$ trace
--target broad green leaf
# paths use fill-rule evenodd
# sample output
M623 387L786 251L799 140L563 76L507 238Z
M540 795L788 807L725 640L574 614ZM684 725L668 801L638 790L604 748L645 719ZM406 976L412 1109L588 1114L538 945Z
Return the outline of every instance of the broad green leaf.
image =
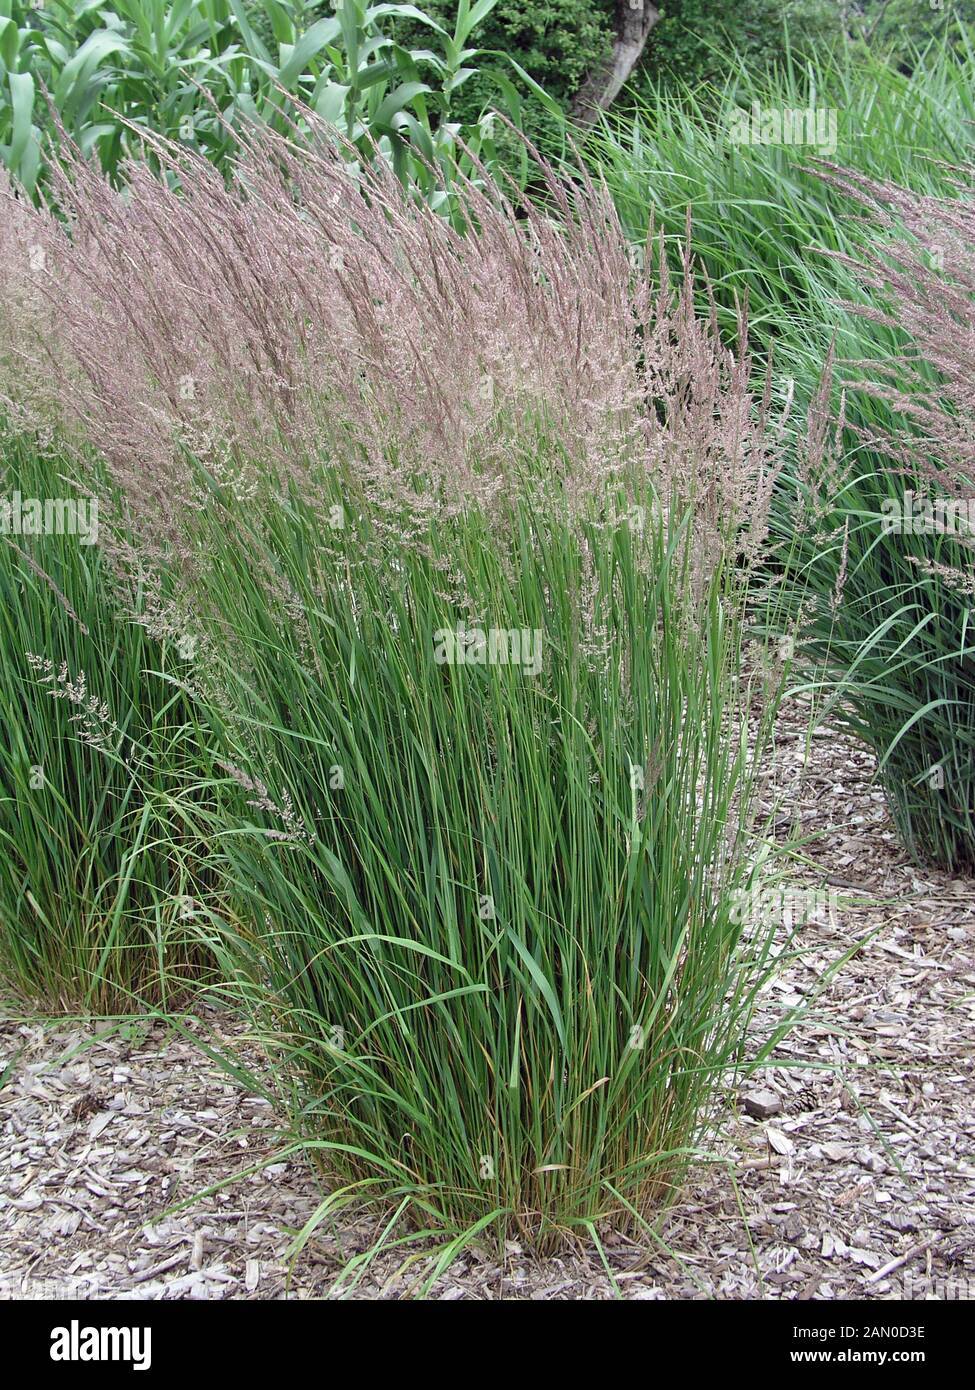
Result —
M16 65L21 36L21 32L13 20L4 16L0 21L0 58L8 69L13 69Z
M340 124L344 112L346 100L351 89L345 85L323 78L323 85L312 101L313 107L322 118L334 124Z
M461 0L458 12L457 24L454 37L456 41L462 45L468 37L492 11L495 7L497 0L478 0L473 7L468 10L467 0ZM461 17L464 11L468 11L462 21Z
M263 0L263 8L270 19L275 40L281 45L296 43L297 33L293 20L286 7L275 0Z
M131 46L125 37L102 29L92 34L64 67L54 92L54 102L60 108L68 106L74 98L75 92L83 87L96 67L102 60L115 54L128 52Z
M448 37L448 31L430 16L416 7L408 4L399 4L389 3L371 7L366 13L366 20L369 24L385 17L408 18L425 25Z
M272 57L250 24L246 7L241 0L226 0L236 20L248 50L269 65L273 65Z
M281 85L290 89L298 78L303 74L309 62L319 54L340 32L340 23L334 19L321 19L311 26L294 47L287 60L281 67L277 75Z
M558 102L548 94L545 90L518 62L503 51L494 51L482 50L483 56L494 56L506 61L550 114L556 117L560 123L564 120L564 112Z
M402 84L389 93L380 106L376 114L376 122L380 127L389 125L394 115L412 103L416 97L432 90L429 85L421 82L408 82Z
M7 76L11 94L12 120L12 134L8 157L12 169L17 169L32 137L32 127L31 123L34 97L34 81L29 73L11 73Z

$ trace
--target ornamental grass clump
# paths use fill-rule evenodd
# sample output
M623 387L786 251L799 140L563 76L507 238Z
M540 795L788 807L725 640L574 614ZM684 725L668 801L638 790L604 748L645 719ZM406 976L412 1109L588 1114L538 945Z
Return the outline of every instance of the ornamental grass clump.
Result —
M48 1008L121 1013L183 1001L212 973L213 963L197 927L197 904L219 899L217 881L194 815L201 807L213 813L212 767L192 700L180 687L189 667L179 634L159 621L157 592L105 542L121 497L77 431L68 428L62 373L70 370L61 338L57 262L48 258L66 245L60 223L37 213L0 173L0 650L0 699L6 736L0 749L0 978L9 991Z
M968 513L972 475L972 207L970 178L956 168L969 158L975 105L972 51L963 44L955 54L936 45L906 73L884 61L831 52L756 82L743 68L712 93L657 95L625 124L610 116L589 142L588 155L605 177L632 238L642 240L648 202L669 236L678 236L690 201L694 216L694 249L715 284L722 326L730 331L736 314L731 297L748 291L755 350L773 349L780 384L792 378L796 420L811 406L813 425L808 467L787 467L770 512L772 530L788 550L798 582L794 608L815 603L815 677L828 657L837 716L850 712L856 729L874 750L901 840L918 860L964 871L973 863L972 706L970 546L953 518ZM817 177L817 145L732 138L739 114L756 110L769 116L804 110L837 119L836 179ZM835 358L847 395L818 393L825 366ZM796 437L795 459L807 451ZM868 381L879 390L852 390Z
M302 148L268 134L253 136L230 187L202 161L178 157L181 196L134 167L124 201L77 160L56 189L71 232L37 214L47 252L43 292L60 307L56 372L66 425L99 449L126 501L109 545L118 565L154 579L161 621L197 636L192 682L224 751L222 791L237 795L236 817L213 821L212 845L238 903L233 925L212 931L230 990L261 1027L296 1128L331 1179L318 1221L347 1201L390 1202L409 1225L442 1233L445 1254L486 1228L544 1244L597 1233L604 1219L640 1229L672 1195L709 1122L722 1078L741 1056L750 1001L767 968L771 925L743 927L738 906L760 830L753 823L754 766L775 696L754 690L739 665L750 577L766 546L767 512L780 461L768 441L768 394L752 399L743 322L735 355L696 313L691 263L678 283L633 270L612 206L593 183L563 184L542 167L546 211L467 186L463 234L404 195L382 168L353 184L325 138Z
M212 806L205 746L191 703L172 683L185 665L174 642L162 647L127 610L99 545L99 501L73 479L71 461L49 440L0 422L0 703L5 731L0 753L0 979L8 991L47 1008L120 1014L183 1001L214 968L195 923L197 901L213 901L217 891L207 846L193 823L196 809ZM130 592L123 597L139 616L151 606L151 595Z
M819 590L812 627L816 648L837 671L838 690L853 727L877 753L881 778L902 839L917 860L962 872L975 866L975 653L972 629L975 532L975 212L971 171L956 170L950 196L921 195L850 172L828 167L821 171L828 185L868 211L873 232L871 245L859 255L840 258L862 286L862 298L847 308L863 325L863 359L849 366L847 390L868 400L870 422L857 425L857 443L830 488L811 480L818 525L800 531L795 554L808 562L801 581L807 602ZM897 335L894 353L870 359L871 333Z

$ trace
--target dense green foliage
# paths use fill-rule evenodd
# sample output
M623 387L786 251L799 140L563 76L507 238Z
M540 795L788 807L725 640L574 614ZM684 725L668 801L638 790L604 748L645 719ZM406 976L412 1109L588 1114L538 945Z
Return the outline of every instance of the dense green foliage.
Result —
M477 45L493 54L504 53L514 58L564 110L568 110L587 73L606 55L612 40L612 4L607 0L500 0L477 32ZM454 105L461 119L474 121L485 107L497 102L497 86L486 72L474 76L458 94ZM553 129L554 117L537 104L531 111L527 129L535 138ZM455 8L454 0L430 0L426 11L447 26ZM398 30L406 46L419 45L423 28L414 21L402 20ZM481 60L485 69L488 65L486 57Z
M478 71L472 67L476 26L491 12L496 0L459 1L441 25L413 6L344 0L323 17L320 4L307 0L56 0L38 9L23 0L0 0L0 158L29 191L42 175L44 140L54 125L42 92L43 83L69 136L114 176L127 155L145 153L139 136L150 133L189 145L223 164L235 147L234 128L243 119L260 119L283 131L295 116L289 93L335 124L363 158L371 158L375 141L403 179L429 192L435 185L425 166L472 171L471 159L457 149L457 137L489 167L497 162L493 129L480 121L481 107L470 102L458 123L452 100ZM491 103L516 120L532 85L499 53ZM412 49L394 41L387 27L408 15L418 42Z
M913 67L917 57L930 43L946 41L959 50L965 46L965 29L975 25L975 0L938 0L934 3L921 4L914 0L867 0L857 20L856 29L873 50L908 71Z
M796 57L820 56L844 38L843 11L846 7L833 0L743 0L732 5L723 0L662 0L662 19L652 32L641 71L653 81L670 87L708 82L723 84L732 68L742 63L755 77L784 60L789 46Z
M614 28L610 0L478 0L433 0L425 7L343 0L325 15L317 0L88 0L0 0L0 158L29 190L43 177L44 143L54 132L43 86L71 138L114 174L131 153L143 154L139 133L150 132L191 145L225 165L242 119L264 119L280 130L294 113L288 93L335 122L367 158L374 139L402 176L431 192L421 161L471 171L456 142L460 138L490 168L517 168L511 137L483 117L497 109L536 138L551 142L585 77L608 51ZM939 10L896 0L860 9L828 0L749 0L731 8L717 0L675 0L664 6L630 90L640 91L647 81L666 89L723 82L739 63L754 75L786 62L822 58L838 44L881 53L907 70L931 38L963 45L961 21L975 19L975 0L960 0Z

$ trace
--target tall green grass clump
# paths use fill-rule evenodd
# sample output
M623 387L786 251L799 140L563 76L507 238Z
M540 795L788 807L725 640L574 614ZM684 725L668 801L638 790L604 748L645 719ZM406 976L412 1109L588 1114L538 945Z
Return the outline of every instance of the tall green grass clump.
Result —
M866 325L897 336L897 352L871 360L865 357L847 371L851 395L867 399L870 424L857 426L858 447L843 461L822 437L827 466L802 468L797 490L802 508L818 519L808 531L800 527L794 551L803 599L810 607L815 650L842 673L834 692L844 702L850 722L875 751L891 810L905 844L918 860L965 873L975 864L975 672L972 621L975 496L975 206L971 171L956 170L952 197L925 196L842 170L824 173L830 187L871 218L875 241L849 268L864 290L848 311ZM837 557L835 578L822 561L828 548ZM820 393L825 405L831 369Z
M193 826L193 808L210 800L200 785L205 759L190 701L162 673L182 674L178 642L161 645L136 621L128 621L116 595L117 583L98 545L98 500L74 480L69 459L36 434L5 428L0 438L0 701L4 730L0 759L0 979L20 997L51 1007L106 1013L174 1003L213 968L194 924L200 895L214 896L207 846ZM151 593L128 594L138 616L151 611Z
M613 208L585 181L573 192L545 170L547 213L467 186L464 235L404 195L380 167L357 185L325 144L299 148L265 133L250 139L238 186L229 186L202 160L180 162L181 196L134 168L124 204L91 168L78 165L57 192L72 214L71 241L40 213L33 220L63 306L54 386L125 494L130 535L177 618L200 634L194 674L227 755L221 790L238 795L237 817L215 822L213 841L236 897L241 926L214 933L229 987L264 1032L294 1124L333 1182L319 1218L348 1200L394 1202L402 1217L455 1243L488 1228L543 1244L596 1233L603 1218L639 1228L670 1198L708 1126L723 1079L739 1057L751 998L768 965L769 926L741 921L760 829L753 825L755 764L774 699L740 667L749 577L763 552L778 458L767 440L768 399L751 399L747 353L728 353L710 321L696 316L690 260L679 281L634 273Z
M813 617L815 663L830 661L834 714L849 721L876 752L882 783L905 846L920 860L959 870L972 863L970 593L956 577L969 571L964 536L931 526L894 531L889 524L918 498L918 506L964 500L972 473L963 422L970 420L971 252L968 179L956 170L969 156L973 116L973 52L959 29L960 51L934 46L908 75L881 63L833 58L757 83L736 73L722 92L647 105L628 128L605 126L591 148L633 240L640 240L648 200L658 226L675 238L691 205L695 250L710 273L724 330L734 332L735 303L747 292L753 340L775 357L779 380L793 398L795 416L809 415L815 458L798 437L770 509L772 530L790 553L798 596ZM734 140L735 121L757 105L761 118L749 114L748 134L763 135L765 117L794 110L822 112L826 144ZM824 163L849 170L848 178L822 178ZM954 454L944 444L951 420Z
M656 89L636 95L626 115L608 114L585 148L609 187L630 240L642 246L650 221L676 244L683 237L688 207L692 211L693 248L712 282L726 332L733 331L737 302L748 294L752 343L765 349L774 339L778 358L808 400L813 397L834 332L839 356L858 356L863 327L837 311L837 298L851 298L856 282L822 252L856 253L864 242L863 226L849 205L819 180L811 167L818 158L928 195L949 191L950 165L967 159L975 113L975 55L969 42L960 52L934 46L909 76L882 60L841 46L816 59L788 60L780 71L762 75L732 56L724 82L709 88ZM784 113L811 111L814 125L782 130Z
M46 249L29 204L7 184L0 188L0 592L2 598L0 696L5 734L0 752L0 976L17 994L52 1007L105 1013L172 1003L212 968L194 923L197 900L215 896L207 848L193 825L194 808L213 807L212 793L204 787L208 765L190 697L182 688L189 669L185 637L164 622L151 578L123 547L111 547L110 516L125 504L68 419L53 370L59 354L58 325L67 312L48 253L68 245L63 228L52 222L53 244Z
M743 945L734 901L748 873L735 838L746 836L749 775L736 675L736 629L722 607L736 583L720 570L696 588L690 572L690 517L635 532L600 515L560 522L519 498L486 521L476 516L417 535L425 554L391 544L380 517L359 504L335 546L332 588L314 595L295 560L314 556L319 520L303 510L276 519L274 544L308 623L313 669L237 563L220 578L235 634L260 655L239 689L258 721L257 758L228 770L260 812L255 830L227 839L227 854L259 927L229 942L225 961L302 1083L299 1124L353 1191L407 1197L416 1217L458 1232L487 1220L546 1242L610 1214L628 1225L648 1218L678 1185L721 1074L737 1047L765 941ZM534 465L557 462L552 441L543 438Z

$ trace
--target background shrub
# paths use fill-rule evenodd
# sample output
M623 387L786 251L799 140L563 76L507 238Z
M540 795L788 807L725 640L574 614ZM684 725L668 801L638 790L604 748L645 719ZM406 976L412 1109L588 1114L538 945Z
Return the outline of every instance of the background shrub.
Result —
M862 5L857 27L873 48L883 53L889 61L908 71L912 70L918 56L931 42L946 43L957 50L963 50L967 44L966 28L975 24L975 0L941 0L940 5L920 4L912 0L868 0Z
M476 42L481 49L510 54L567 112L587 73L597 66L612 45L613 0L499 0L478 30ZM458 92L454 107L462 121L475 121L486 107L497 105L498 86L483 72L472 77ZM552 113L535 103L527 113L526 130L535 140L562 133ZM430 0L429 12L449 28L456 8L455 0ZM422 36L421 26L404 19L397 28L403 42L409 46L419 46ZM480 61L486 69L493 61L485 55Z
M848 7L834 0L747 0L729 5L723 0L663 0L661 22L652 30L641 69L647 76L668 86L713 83L723 87L731 68L743 64L754 78L760 80L764 71L784 62L789 52L798 62L812 56L820 58L846 39L845 14Z

